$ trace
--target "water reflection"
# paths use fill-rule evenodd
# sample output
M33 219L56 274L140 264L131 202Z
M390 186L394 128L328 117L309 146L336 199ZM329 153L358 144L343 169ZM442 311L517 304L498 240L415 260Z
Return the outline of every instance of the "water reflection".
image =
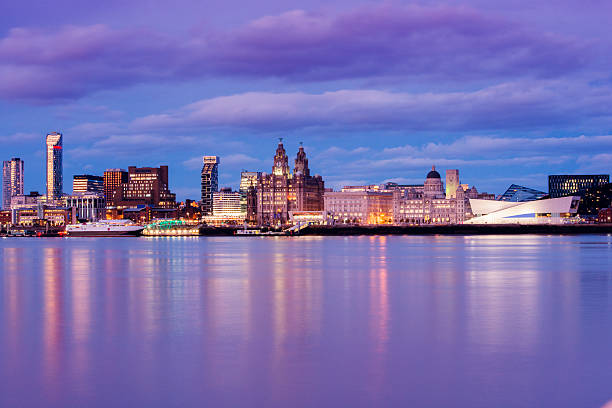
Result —
M542 237L538 236L470 237L317 237L264 239L246 238L95 240L3 240L0 249L0 406L78 406L201 406L202 401L218 406L500 406L541 406L553 402L558 406L596 406L609 397L612 326L610 237ZM595 378L587 384L580 379Z

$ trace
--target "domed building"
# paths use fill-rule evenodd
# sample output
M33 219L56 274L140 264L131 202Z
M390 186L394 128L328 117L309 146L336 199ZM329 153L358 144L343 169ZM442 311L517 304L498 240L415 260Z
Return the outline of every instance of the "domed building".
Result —
M444 186L443 185L440 174L435 170L435 166L432 166L432 170L427 174L426 180L424 184L424 196L427 198L445 198Z
M445 191L443 182L438 171L432 165L432 170L428 172L421 191L413 186L404 188L400 185L394 192L394 208L393 219L395 224L411 224L415 225L426 224L459 224L471 216L464 188L459 184L458 175L458 170L447 170L447 183L453 191L449 194Z

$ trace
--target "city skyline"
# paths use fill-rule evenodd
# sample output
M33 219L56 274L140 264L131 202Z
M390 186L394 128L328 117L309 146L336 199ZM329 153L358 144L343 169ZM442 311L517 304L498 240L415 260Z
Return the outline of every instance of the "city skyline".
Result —
M178 197L179 201L194 200L203 203L205 213L211 214L212 208L212 191L217 191L223 188L228 188L232 191L242 191L244 182L244 174L274 174L281 169L275 163L270 173L261 169L252 171L241 169L238 184L224 185L218 182L218 169L220 161L220 156L205 156L200 156L203 166L199 174L200 198L188 196L182 198ZM46 163L45 194L49 200L49 192L54 191L56 196L50 199L57 199L69 195L69 191L63 191L63 150L63 133L53 131L47 134L45 138L47 152ZM79 193L91 190L108 196L109 192L103 191L102 181L111 173L123 174L127 177L127 172L119 168L106 168L103 172L103 176L94 174L72 174L73 183L72 190ZM447 196L452 196L454 191L459 185L458 169L447 168L446 173L447 182L446 189ZM8 164L16 160L20 163L19 182L20 194L39 191L25 188L23 167L25 162L19 158L14 158L4 162L5 172ZM551 177L586 177L587 182L593 177L610 178L607 174L593 175L570 174L559 176L553 176L549 174L547 178L549 191ZM365 186L382 185L388 183L397 183L398 178L387 178L382 181L375 181L371 183L360 183ZM348 184L332 185L331 190L344 190ZM298 158L305 153L303 143L299 141ZM504 194L497 192L488 195L500 198L508 193L507 189ZM513 183L509 188L518 187L524 189L536 191L528 187L518 186ZM415 183L411 180L407 184L404 180L399 179L399 184L409 185ZM12 176L8 172L9 179L3 174L3 186ZM210 191L206 196L210 195L209 200L205 199L205 190ZM279 146L283 145L283 138L279 138ZM171 178L167 176L167 185L171 184ZM90 183L98 183L99 187L95 188ZM306 168L308 168L308 160L304 157ZM167 171L168 165L160 165ZM2 200L5 201L4 186ZM59 171L54 170L59 164ZM432 171L437 167L432 164ZM128 166L132 169L137 166ZM416 184L420 183L416 178ZM80 187L75 187L78 183Z
M370 2L291 2L264 1L256 7L206 6L194 1L182 0L171 8L160 2L114 3L112 16L97 6L84 8L74 1L63 0L53 6L28 7L28 1L9 6L0 18L7 29L0 31L0 109L4 125L0 137L6 149L5 158L20 157L28 164L28 174L42 172L40 138L50 130L62 131L66 140L64 172L67 181L73 174L101 174L108 167L167 165L174 169L170 176L179 198L198 197L201 156L209 153L223 157L219 186L239 187L241 169L255 171L266 167L268 147L276 137L285 137L288 147L303 141L309 156L330 187L391 181L411 183L420 181L422 170L436 164L439 169L460 168L465 179L477 180L482 189L502 193L512 182L544 191L548 174L609 174L612 162L612 118L608 109L612 96L605 18L612 10L608 3L593 0L587 8L564 1L519 2L511 7L477 0L440 3L432 1L382 3ZM26 176L26 190L44 191L44 183ZM55 21L53 29L44 28L49 17Z

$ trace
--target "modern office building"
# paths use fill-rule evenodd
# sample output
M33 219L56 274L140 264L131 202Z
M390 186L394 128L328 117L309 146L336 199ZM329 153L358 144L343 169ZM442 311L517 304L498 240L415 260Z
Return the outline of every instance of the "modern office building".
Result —
M205 215L212 215L213 207L212 208L213 193L218 191L218 166L220 162L220 158L217 156L203 156L203 165L201 173L201 195L202 213Z
M246 216L248 212L248 199L249 191L250 189L252 194L256 192L257 184L263 173L259 172L243 171L241 173L241 178L239 190L241 197L241 212Z
M55 132L51 132L46 137L46 196L48 202L61 199L63 192L63 165L62 161L63 153L63 137L61 133Z
M6 210L10 209L11 202L11 198L15 196L24 194L24 162L19 158L13 158L10 160L3 162L2 181L2 208Z
M544 199L525 202L515 202L495 200L469 199L470 204L474 217L464 222L467 224L556 224L571 223L576 217L580 197L576 196L566 196L559 198Z
M605 223L612 224L612 208L604 208L606 209L601 209L598 213L597 222L600 223Z
M551 198L555 198L573 195L578 195L588 189L600 185L606 184L610 182L609 175L600 174L598 175L549 175L548 178L549 194Z
M511 184L508 188L499 198L500 201L523 202L538 200L543 198L547 196L547 193L530 188L514 184Z
M86 193L93 193L97 194L104 195L104 179L102 176L88 175L73 175L73 194Z
M245 220L245 215L241 209L241 193L237 191L232 191L231 188L223 188L219 191L212 193L213 199L213 211L211 215L204 215L203 220L209 224L242 224Z
M324 207L323 195L324 191L324 182L320 175L311 176L307 157L302 145L299 149L295 161L294 170L292 174L288 164L288 158L281 139L276 150L271 174L263 174L259 179L256 192L257 224L262 225L284 225L290 222L289 211L322 211Z
M597 216L600 210L608 208L612 206L612 183L607 183L594 186L580 193L580 202L578 210L578 215L593 216Z
M104 171L103 182L103 190L105 199L108 206L115 206L115 194L121 194L117 193L117 189L122 187L123 184L127 184L129 179L127 170L116 168L111 168Z
M128 169L128 181L115 190L113 197L113 205L120 209L142 207L146 206L164 208L176 208L176 195L170 192L168 184L168 166L161 166L158 168L147 167L139 168L131 165Z

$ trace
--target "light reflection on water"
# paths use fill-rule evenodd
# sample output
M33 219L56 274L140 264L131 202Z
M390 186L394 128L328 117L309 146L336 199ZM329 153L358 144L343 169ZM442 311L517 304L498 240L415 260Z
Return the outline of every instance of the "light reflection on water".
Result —
M216 238L69 239L4 239L0 243L0 406L48 407L209 406L568 406L600 406L612 396L612 285L612 240L610 236L471 236L384 237Z

